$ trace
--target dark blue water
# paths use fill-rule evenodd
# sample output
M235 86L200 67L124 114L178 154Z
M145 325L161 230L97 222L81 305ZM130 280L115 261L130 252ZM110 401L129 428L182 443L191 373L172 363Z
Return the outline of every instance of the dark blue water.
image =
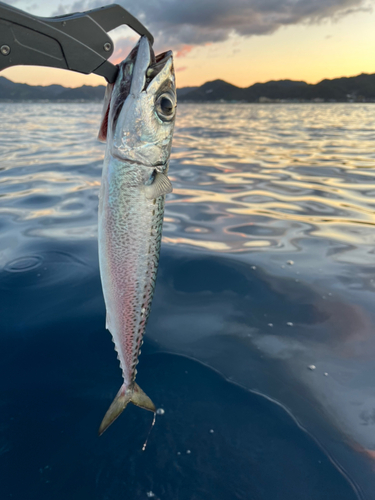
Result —
M1 104L0 116L7 125L0 135L0 304L0 482L1 498L26 499L110 499L118 497L140 499L337 499L375 498L373 463L375 456L374 291L375 287L373 202L375 190L374 118L372 105L261 105L180 106L170 172L175 192L168 197L160 267L154 300L136 381L165 413L158 415L145 452L141 450L152 422L152 414L131 406L100 439L96 436L99 424L122 381L110 335L105 329L105 313L98 270L96 220L103 147L94 140L101 108L95 104Z

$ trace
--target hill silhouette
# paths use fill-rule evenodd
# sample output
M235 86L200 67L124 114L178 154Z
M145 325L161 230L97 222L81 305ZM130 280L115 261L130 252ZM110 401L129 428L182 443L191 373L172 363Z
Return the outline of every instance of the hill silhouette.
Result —
M202 102L233 101L248 102L319 101L358 102L375 102L375 74L361 74L357 76L332 79L325 79L316 84L309 84L303 81L282 80L263 83L257 83L246 88L241 88L221 80L216 80L206 83L199 87L185 87L177 90L178 100L182 102ZM102 100L104 95L105 86L84 86L77 88L67 88L60 85L42 86L33 86L13 82L4 77L0 77L0 100L18 101L27 100L55 101L62 100L77 100L81 101Z
M84 86L77 88L67 88L60 85L40 86L32 86L25 84L15 83L4 77L0 77L0 100L9 100L13 101L26 100L93 100L102 100L104 96L105 86L99 86L95 87L89 86Z
M325 79L316 84L311 84L301 81L284 80L276 81L271 81L264 83L257 83L247 88L241 88L230 84L222 80L217 80L203 84L202 86L181 96L180 101L208 102L219 101L267 102L288 100L303 101L310 101L317 100L346 102L349 101L375 101L375 74L362 74L354 77L331 79L333 80Z

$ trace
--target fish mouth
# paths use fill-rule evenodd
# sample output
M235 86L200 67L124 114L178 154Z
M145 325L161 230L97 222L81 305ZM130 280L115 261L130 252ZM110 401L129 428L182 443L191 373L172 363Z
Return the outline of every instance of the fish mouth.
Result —
M136 79L143 79L144 83L142 91L146 91L151 82L161 71L172 56L172 51L167 51L156 56L148 38L143 35L128 56L119 66L119 75L118 80L120 80L119 90L115 100L112 104L113 114L113 128L115 126L123 105L126 99L132 90L133 81Z
M168 51L155 55L154 51L147 37L142 36L136 45L131 51L125 60L119 64L119 72L115 84L109 84L106 91L102 116L102 122L98 137L102 142L106 142L108 125L109 120L113 131L115 128L124 103L132 91L134 80L143 80L142 91L146 91L151 82L158 75L173 56L172 51Z
M171 57L173 56L172 51L167 51L155 56L152 47L150 46L151 51L150 55L153 57L149 66L146 72L146 79L145 86L143 90L146 90L150 83L160 72L165 66Z

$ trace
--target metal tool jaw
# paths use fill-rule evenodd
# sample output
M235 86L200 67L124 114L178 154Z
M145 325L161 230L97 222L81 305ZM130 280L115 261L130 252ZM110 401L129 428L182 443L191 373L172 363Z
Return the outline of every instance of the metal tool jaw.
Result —
M106 32L125 24L141 35L145 35L153 45L153 37L145 27L132 15L119 5L112 5L84 12L49 18L37 17L0 2L0 71L6 68L17 65L28 65L45 66L66 69L86 74L94 73L104 77L110 84L115 81L119 68L106 60L113 54L114 44Z

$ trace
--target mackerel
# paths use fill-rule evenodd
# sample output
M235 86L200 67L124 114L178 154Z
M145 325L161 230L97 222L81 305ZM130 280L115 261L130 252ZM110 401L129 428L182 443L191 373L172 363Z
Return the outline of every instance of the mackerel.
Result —
M122 371L123 384L100 425L99 436L103 433L125 408L129 402L155 413L155 407L151 400L136 383L137 366L146 325L149 316L158 267L164 211L165 195L172 191L172 185L167 176L176 109L176 92L172 53L168 51L155 57L147 37L142 37L136 46L121 64L116 82L108 85L105 97L99 139L106 142L106 148L99 199L98 239L100 272L106 309L106 328L111 332Z

